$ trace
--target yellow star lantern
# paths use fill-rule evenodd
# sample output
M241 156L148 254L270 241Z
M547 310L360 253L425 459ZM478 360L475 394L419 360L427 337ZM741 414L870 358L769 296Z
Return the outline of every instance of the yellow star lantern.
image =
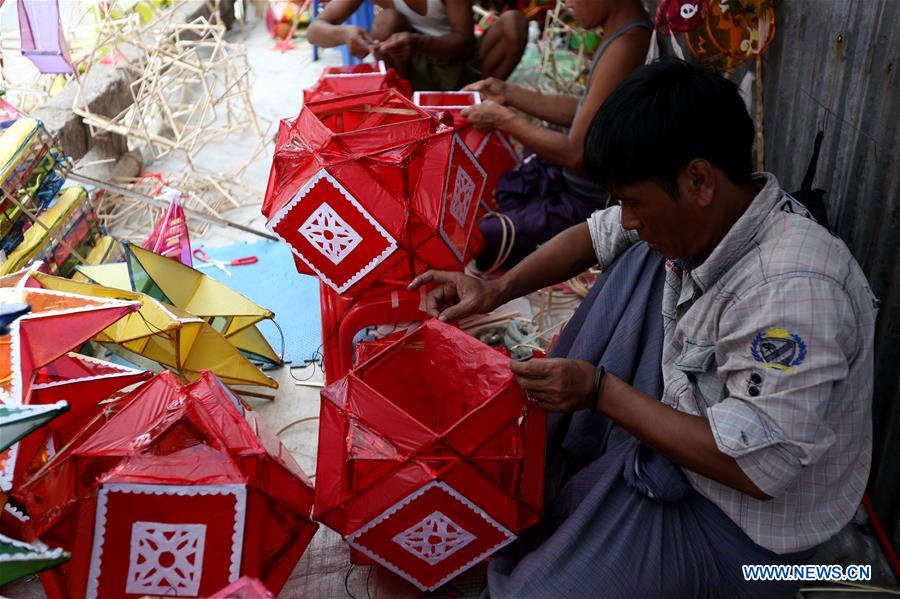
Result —
M124 317L103 330L94 337L95 341L107 344L120 353L135 354L177 371L190 380L199 378L202 370L210 370L228 385L260 385L276 389L278 385L245 357L226 339L203 319L142 293L108 287L97 284L78 282L32 271L18 273L0 279L0 285L8 281L14 281L16 276L29 279L28 284L35 284L46 289L96 298L141 302L141 309Z
M226 285L182 263L134 245L125 243L126 263L79 267L79 272L95 283L111 287L144 293L158 300L203 319L245 354L273 365L281 365L282 361L256 326L260 321L274 318L274 314L231 289Z

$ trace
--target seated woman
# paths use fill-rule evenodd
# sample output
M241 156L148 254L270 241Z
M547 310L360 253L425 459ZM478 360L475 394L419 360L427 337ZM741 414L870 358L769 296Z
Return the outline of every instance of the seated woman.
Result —
M376 17L371 33L355 25L343 24L360 6L364 0L331 0L308 28L308 38L311 43L325 48L346 44L353 55L362 58L371 52L410 79L413 89L453 91L484 77L505 80L519 63L527 41L527 23L522 14L516 11L507 11L491 26L481 39L475 39L472 0L372 0L381 10Z
M653 26L640 0L568 0L568 5L580 23L587 28L603 27L604 40L594 53L587 89L580 98L542 93L494 79L483 80L465 88L482 93L483 102L461 112L474 126L482 130L497 129L506 132L534 154L501 179L495 194L501 217L487 217L479 224L487 245L477 261L478 269L513 266L543 243L570 226L585 221L592 212L605 206L607 199L605 191L582 172L584 139L588 126L604 100L626 76L643 64L648 51ZM514 112L512 108L552 124L569 128L567 133L540 126Z

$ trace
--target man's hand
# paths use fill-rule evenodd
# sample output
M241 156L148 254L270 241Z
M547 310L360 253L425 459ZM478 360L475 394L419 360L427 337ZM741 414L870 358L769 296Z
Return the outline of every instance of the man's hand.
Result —
M377 50L380 54L388 56L396 62L400 64L407 64L411 58L415 45L415 37L413 33L409 32L399 32L393 34L385 40L377 45Z
M487 78L471 84L463 88L462 91L472 91L480 93L482 100L490 100L502 105L506 105L507 99L507 82L494 78Z
M498 306L500 294L496 284L457 272L439 271L431 270L413 279L407 289L414 290L427 283L437 283L436 287L427 294L426 299L425 312L445 322L452 321L473 314L486 314Z
M372 50L373 41L366 30L354 25L344 25L342 28L344 42L348 47L352 55L358 58L365 58Z
M467 107L459 113L464 117L477 129L483 131L487 131L499 128L502 123L515 117L515 114L508 108L499 104L492 100L488 100L479 104Z
M538 405L549 412L571 412L592 407L596 367L588 362L581 360L558 358L546 358L544 359L533 359L525 362L511 361L510 368L515 375L519 384Z

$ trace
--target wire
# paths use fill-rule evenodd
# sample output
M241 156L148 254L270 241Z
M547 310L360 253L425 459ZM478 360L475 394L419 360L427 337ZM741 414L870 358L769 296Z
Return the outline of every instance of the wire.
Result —
M353 570L354 566L352 563L345 574L344 583L344 587L347 594L351 599L357 599L349 589L349 579L350 575Z
M281 345L280 357L282 364L285 362L285 352L286 348L285 337L284 333L282 329L274 318L270 320L276 327L280 335Z
M315 360L306 360L302 366L299 365L295 366L289 366L288 371L291 377L297 382L306 382L310 380L315 376L317 363ZM311 365L313 369L308 377L301 379L294 376L293 371L294 369L305 368Z
M311 416L298 419L288 424L283 427L276 433L276 437L280 437L280 435L289 429L296 425L301 423L315 421L319 420L319 416Z
M147 319L139 309L135 313L139 316L153 336L157 335L161 335L172 338L167 331L158 327L147 320Z

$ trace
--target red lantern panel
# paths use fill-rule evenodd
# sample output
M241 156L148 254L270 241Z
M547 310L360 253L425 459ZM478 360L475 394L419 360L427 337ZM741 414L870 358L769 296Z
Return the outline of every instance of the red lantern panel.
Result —
M397 242L347 190L326 169L322 169L301 188L292 201L275 214L270 224L271 230L291 247L292 251L325 282L339 293L343 292L389 257L397 248Z
M481 561L515 539L515 535L447 484L436 480L422 487L374 519L346 540L352 547L425 590L434 589Z
M246 514L247 492L245 485L171 485L105 484L100 488L94 528L94 541L86 596L109 597L126 595L143 596L207 596L240 576Z
M341 533L355 549L424 589L433 589L513 540L518 532L538 521L541 511L545 413L527 402L510 371L507 357L451 326L432 319L377 352L342 379L327 386L322 395L315 514L319 520Z

